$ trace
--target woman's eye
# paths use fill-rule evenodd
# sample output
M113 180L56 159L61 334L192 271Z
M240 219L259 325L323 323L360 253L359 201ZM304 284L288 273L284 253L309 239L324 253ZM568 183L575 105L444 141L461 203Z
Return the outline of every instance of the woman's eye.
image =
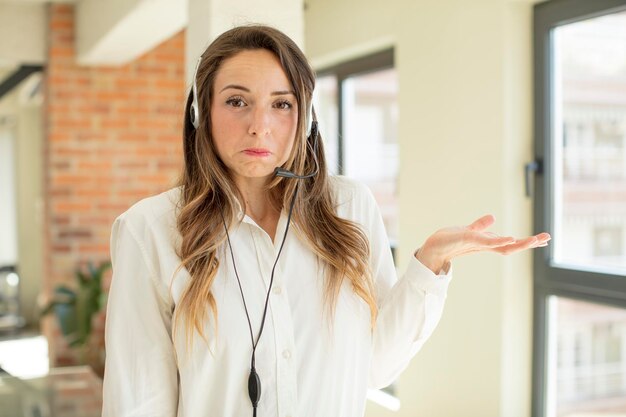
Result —
M288 101L286 100L282 100L275 103L275 107L281 109L290 109L294 106Z
M239 97L231 97L233 98L229 98L226 102L227 105L234 107L244 107L245 105L245 103L243 99Z

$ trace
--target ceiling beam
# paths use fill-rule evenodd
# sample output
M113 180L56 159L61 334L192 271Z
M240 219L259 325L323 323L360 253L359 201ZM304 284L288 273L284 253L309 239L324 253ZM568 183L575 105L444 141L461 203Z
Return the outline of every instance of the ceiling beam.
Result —
M92 65L121 66L135 59L182 30L187 24L187 0L84 0L76 4L77 11L76 18L77 60L80 65Z
M4 80L0 82L0 100L2 97L10 92L25 79L33 73L38 72L43 70L43 66L39 65L23 65L8 76Z

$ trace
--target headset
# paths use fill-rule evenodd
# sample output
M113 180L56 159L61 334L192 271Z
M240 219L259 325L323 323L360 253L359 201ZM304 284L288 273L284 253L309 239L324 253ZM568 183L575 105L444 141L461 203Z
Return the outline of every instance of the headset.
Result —
M257 416L257 408L261 395L261 382L255 367L255 352L263 331L269 303L269 298L273 283L275 269L285 243L298 190L297 184L289 208L287 221L283 238L271 272L271 276L265 300L264 310L258 335L255 343L250 319L240 279L237 270L234 255L228 230L223 211L220 210L226 235L234 270L238 283L249 327L252 346L251 365L250 374L248 380L248 392L253 408L253 417ZM312 149L315 166L314 171L308 174L299 175L280 167L275 167L274 176L303 180L315 177L319 170L319 163L317 158L318 130L318 125L313 112L313 106L312 101L307 108L306 121L307 130L306 134L307 142L312 139L313 143ZM193 75L192 92L193 96L190 111L190 119L194 128L198 129L202 115L198 101L197 75L202 59L200 55Z

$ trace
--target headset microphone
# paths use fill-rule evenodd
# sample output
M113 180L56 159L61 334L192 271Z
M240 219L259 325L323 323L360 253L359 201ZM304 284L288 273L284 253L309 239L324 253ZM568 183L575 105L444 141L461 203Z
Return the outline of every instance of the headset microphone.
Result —
M317 122L312 120L309 128L308 137L313 136L313 156L315 163L315 170L308 174L302 175L298 175L290 171L280 167L276 167L274 172L275 176L287 178L298 179L306 179L311 178L317 175L319 171L319 165L317 157L318 131ZM308 117L312 117L311 110Z

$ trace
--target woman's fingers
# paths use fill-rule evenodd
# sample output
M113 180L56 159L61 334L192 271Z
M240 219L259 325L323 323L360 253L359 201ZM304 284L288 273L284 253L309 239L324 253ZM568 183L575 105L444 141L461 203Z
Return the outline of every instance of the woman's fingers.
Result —
M428 246L431 252L438 254L436 257L449 260L459 256L476 252L489 251L499 253L505 255L528 249L547 246L547 243L551 238L548 233L540 233L534 236L519 239L509 236L503 236L484 230L495 223L495 217L489 214L481 217L465 227L452 227L439 230L435 234L428 238L424 246Z
M551 240L551 237L549 233L544 232L535 236L538 240L539 241L542 243L549 242L547 241Z
M487 249L511 244L517 241L515 238L508 236L500 236L496 234L489 232L468 232L468 238L472 241L468 243L473 247L485 248Z
M526 238L518 240L514 243L493 249L495 252L506 255L514 253L523 250L531 248L539 247L541 245L547 245L547 241L537 239L537 236L531 236Z
M469 239L466 243L465 247L458 252L463 254L480 251L492 251L504 254L508 254L527 249L547 246L548 242L551 238L548 233L541 233L537 235L521 239L517 239L513 237L499 236L490 232L468 232Z
M472 223L468 226L466 227L470 230L475 231L480 231L485 229L492 225L495 221L495 217L493 215L489 214L484 216L483 216Z

